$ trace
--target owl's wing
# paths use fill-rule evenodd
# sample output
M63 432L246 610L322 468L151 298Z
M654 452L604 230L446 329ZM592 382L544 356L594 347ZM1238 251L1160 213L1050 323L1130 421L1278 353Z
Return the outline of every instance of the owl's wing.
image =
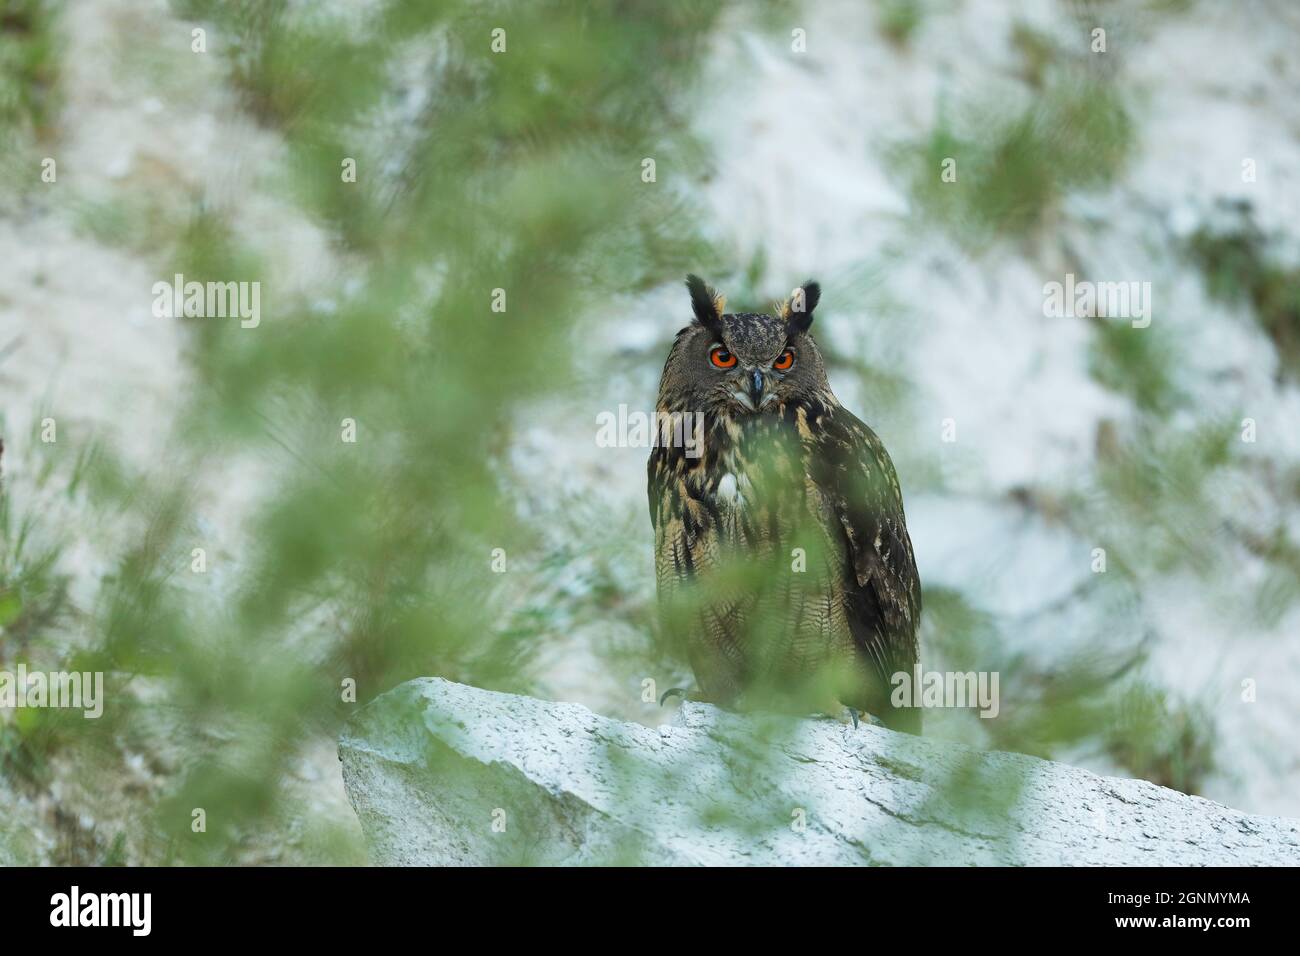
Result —
M649 464L648 486L649 508L655 531L655 557L660 631L659 638L666 646L688 657L702 698L726 706L743 689L749 662L744 639L746 619L753 600L716 584L706 589L697 588L697 574L717 567L720 559L719 513L716 504L680 475L668 450L655 448Z
M808 473L824 499L824 503L842 528L853 577L845 583L845 596L855 647L887 687L894 672L911 670L918 657L917 632L921 607L921 590L903 510L901 492L891 460L875 432L842 407L834 407L800 429L809 452Z
M661 447L655 447L652 451L648 464L648 481L647 485L650 519L656 535L656 552L662 552L665 546L665 538L668 530L667 525L673 512L673 498L672 491L678 480L668 455Z
M712 529L700 501L691 497L670 456L664 449L656 447L652 452L648 466L648 503L651 520L655 533L655 557L658 592L662 611L668 598L675 594L695 572L695 556L703 541L711 535Z

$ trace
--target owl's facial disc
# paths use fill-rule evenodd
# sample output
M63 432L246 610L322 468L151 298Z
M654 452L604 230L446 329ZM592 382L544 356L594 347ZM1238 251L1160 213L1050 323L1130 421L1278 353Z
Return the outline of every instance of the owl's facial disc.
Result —
M782 346L776 355L766 355L772 348L770 344L762 343L763 351L756 355L752 351L753 340L742 343L743 352L731 349L724 342L715 342L708 350L708 360L715 374L721 377L720 384L728 402L748 412L759 412L778 399L776 388L784 374L792 368L794 360L793 350L788 346Z
M707 336L699 336L703 349L702 370L691 372L707 390L709 401L722 414L769 414L791 394L794 378L798 373L800 358L792 341L792 327L786 320L759 313L724 313L716 316L714 327L698 326Z

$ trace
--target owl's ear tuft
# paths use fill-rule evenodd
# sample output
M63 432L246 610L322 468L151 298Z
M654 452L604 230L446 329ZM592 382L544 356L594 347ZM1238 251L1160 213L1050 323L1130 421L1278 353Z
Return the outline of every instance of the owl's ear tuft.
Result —
M790 335L805 332L810 328L813 320L813 314L820 297L820 285L811 279L794 290L791 296L780 306L780 318L787 323Z
M725 298L696 275L687 275L686 284L690 294L693 311L696 321L710 331L716 338L721 339L721 317L724 313L725 305Z

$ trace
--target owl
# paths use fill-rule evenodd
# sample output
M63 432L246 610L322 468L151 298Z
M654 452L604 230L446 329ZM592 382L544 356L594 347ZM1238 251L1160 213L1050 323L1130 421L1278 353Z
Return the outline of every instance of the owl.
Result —
M898 481L890 457L874 432L839 403L830 388L823 359L809 331L821 290L808 281L771 314L725 312L725 300L697 276L687 278L694 319L675 338L663 370L655 412L658 425L648 465L649 510L654 529L661 630L687 657L698 685L690 695L725 707L851 716L856 726L860 711L895 729L920 733L920 711L891 704L891 678L901 672L910 675L917 660L921 592Z

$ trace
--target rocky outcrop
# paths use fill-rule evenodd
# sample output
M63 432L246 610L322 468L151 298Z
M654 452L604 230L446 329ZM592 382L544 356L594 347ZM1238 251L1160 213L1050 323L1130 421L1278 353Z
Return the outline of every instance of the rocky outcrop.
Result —
M1300 864L1300 821L1249 815L1143 781L1104 777L1059 763L903 735L865 724L855 729L827 719L763 718L686 702L675 725L656 728L601 717L579 705L515 696L428 678L405 683L368 704L345 729L339 750L347 792L365 832L374 863L384 865L621 863L743 865L979 864L1116 865Z

